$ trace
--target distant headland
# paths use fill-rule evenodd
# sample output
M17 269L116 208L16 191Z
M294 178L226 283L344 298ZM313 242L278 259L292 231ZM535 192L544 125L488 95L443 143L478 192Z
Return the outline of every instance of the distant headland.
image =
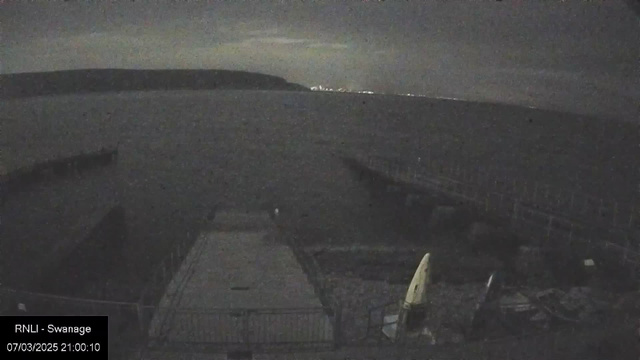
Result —
M118 69L83 69L77 70L5 74L0 74L0 98L17 98L38 96L108 92L158 90L214 90L218 89L237 90L270 90L311 91L306 87L298 84L286 82L285 78L257 73L223 70L140 70Z

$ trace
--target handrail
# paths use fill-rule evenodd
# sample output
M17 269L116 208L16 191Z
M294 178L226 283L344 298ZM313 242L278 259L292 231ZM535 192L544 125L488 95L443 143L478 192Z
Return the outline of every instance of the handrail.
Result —
M630 246L640 243L640 232L635 232L634 228L604 228L599 224L573 219L568 219L560 214L552 213L539 209L535 209L524 203L517 197L491 189L488 190L480 186L436 175L430 174L422 169L416 170L403 164L396 159L389 159L377 156L371 156L355 161L363 162L370 168L381 172L397 181L426 187L448 196L461 199L474 204L476 208L482 212L487 212L508 218L513 226L532 226L538 240L545 238L547 242L552 238L565 240L568 244L574 241L581 241L589 246L596 245L615 250L622 251L623 263L640 264L640 252Z
M561 207L569 216L581 219L590 212L597 216L587 218L590 223L595 221L605 226L624 229L628 228L632 229L640 227L640 204L633 202L620 202L570 190L566 190L536 181L517 179L508 180L502 177L492 176L496 168L470 168L459 165L450 166L429 158L421 159L407 163L379 156L368 156L364 161L368 164L385 163L391 167L409 169L428 172L433 176L475 186L486 187L490 190L514 196L524 201L551 207Z

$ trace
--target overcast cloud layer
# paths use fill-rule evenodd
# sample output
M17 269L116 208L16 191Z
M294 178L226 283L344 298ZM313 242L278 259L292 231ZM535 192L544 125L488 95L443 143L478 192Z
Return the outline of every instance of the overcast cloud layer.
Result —
M1 73L9 73L84 68L215 68L253 71L276 75L308 86L317 85L398 93L410 93L512 103L621 117L635 121L639 117L640 81L640 21L621 0L601 1L433 1L203 1L199 2L93 1L48 2L6 1L0 5L0 21L2 28Z

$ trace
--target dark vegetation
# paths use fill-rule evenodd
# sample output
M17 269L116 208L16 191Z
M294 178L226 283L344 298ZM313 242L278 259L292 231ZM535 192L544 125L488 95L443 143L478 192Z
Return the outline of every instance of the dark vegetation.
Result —
M16 98L36 96L107 92L155 90L205 90L226 89L311 91L304 86L288 82L280 77L248 72L220 70L136 70L114 69L87 69L32 73L4 74L0 76L0 98Z

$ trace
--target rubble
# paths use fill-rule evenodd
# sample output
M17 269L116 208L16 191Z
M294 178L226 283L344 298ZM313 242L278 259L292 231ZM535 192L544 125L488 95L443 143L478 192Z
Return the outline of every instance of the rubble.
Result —
M473 338L480 334L490 333L489 329L495 332L496 328L502 328L502 332L497 331L504 336L515 333L525 333L537 329L547 329L554 324L565 323L594 323L602 320L602 314L612 309L612 294L610 294L587 287L574 287L565 291L555 288L540 289L514 288L505 288L498 273L494 273L487 282L484 293L478 300L467 331L468 337Z
M429 228L432 229L441 228L445 226L453 220L458 210L456 206L436 206L433 210L430 217L429 222Z
M419 256L424 250L436 254L431 263L432 280L429 284L421 327L412 333L416 341L441 344L473 340L473 331L482 338L489 339L537 333L559 326L597 323L603 319L602 314L611 310L614 295L583 284L571 287L555 282L545 253L534 247L518 246L514 260L516 272L525 277L520 285L505 282L508 271L496 258L487 254L472 254L463 242L456 246L442 238L428 246L411 248L356 246L340 248L332 247L315 248L311 251L328 279L334 301L345 305L344 330L349 337L365 338L363 331L371 319L371 309L386 303L391 306L382 310L374 322L387 323L384 334L381 327L374 332L386 338L395 336L399 316L398 303L406 294L409 283L419 261ZM570 263L582 268L595 269L597 262L591 259L576 258ZM476 241L495 229L482 234L482 227L491 225L476 225ZM478 278L486 279L491 274L491 280L484 284L475 282ZM486 239L485 246L497 241ZM532 277L540 280L532 283Z
M523 246L518 248L518 252L514 260L515 266L515 270L526 283L536 285L550 284L552 281L552 275L549 269L547 268L543 254L539 248Z
M470 227L467 238L469 246L475 253L484 253L489 254L501 260L506 264L512 263L514 258L517 256L520 244L516 236L497 226L482 222L473 222Z
M503 313L510 312L526 312L535 311L536 313L539 311L531 302L528 297L519 292L512 295L508 295L504 296L499 299L499 307Z

